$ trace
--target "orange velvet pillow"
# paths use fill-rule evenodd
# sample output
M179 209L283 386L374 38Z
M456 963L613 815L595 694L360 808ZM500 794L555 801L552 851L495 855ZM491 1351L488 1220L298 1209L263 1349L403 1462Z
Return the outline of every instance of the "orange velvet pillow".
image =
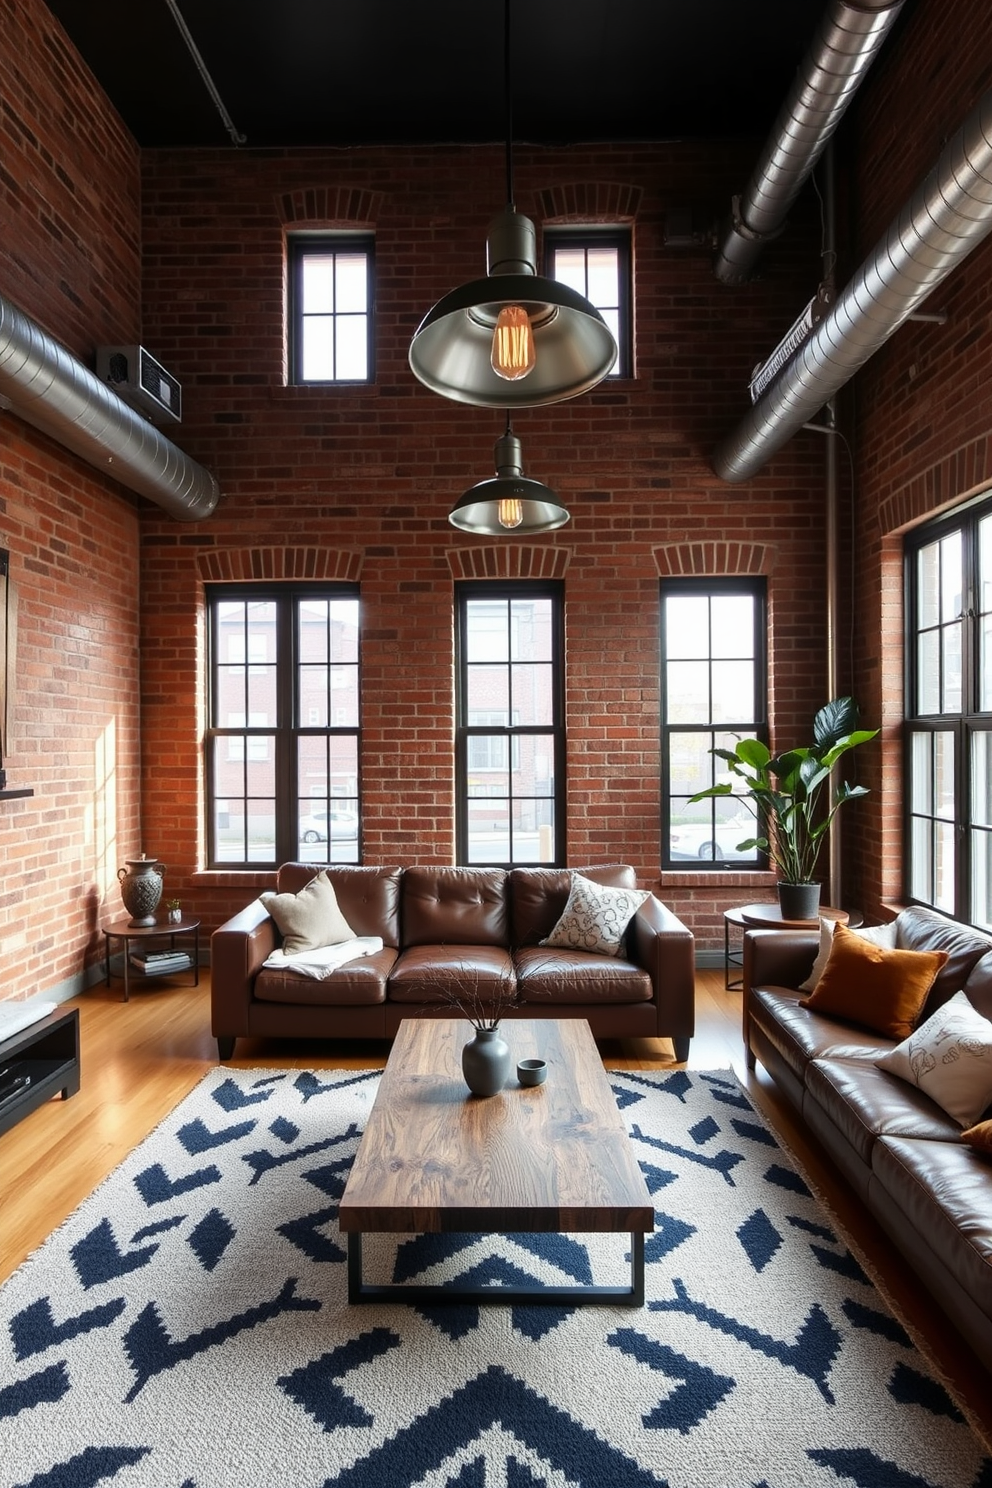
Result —
M843 1018L901 1041L910 1035L936 976L948 959L945 951L920 952L888 949L871 944L842 924L837 924L825 969L812 993L800 1004L818 1012Z
M960 1140L976 1149L984 1153L992 1153L992 1120L985 1120L969 1128L961 1133Z

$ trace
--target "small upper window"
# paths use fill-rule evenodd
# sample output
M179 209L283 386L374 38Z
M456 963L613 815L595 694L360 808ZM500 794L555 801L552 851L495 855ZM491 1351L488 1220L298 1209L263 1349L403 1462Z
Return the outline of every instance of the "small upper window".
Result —
M374 241L371 236L315 235L296 235L289 238L290 370L293 384L364 383L373 381L373 287Z
M544 235L547 276L568 285L586 298L599 310L614 336L618 349L617 359L609 375L614 378L633 376L631 296L631 265L630 234L624 230L564 229L547 228Z

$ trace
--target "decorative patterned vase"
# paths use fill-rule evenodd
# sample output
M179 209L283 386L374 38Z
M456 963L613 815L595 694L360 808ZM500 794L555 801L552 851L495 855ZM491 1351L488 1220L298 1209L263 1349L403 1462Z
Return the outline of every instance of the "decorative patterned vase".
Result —
M118 869L118 877L121 887L121 895L125 908L131 916L130 926L136 928L155 925L155 912L163 892L163 875L167 869L163 863L144 855L139 859L126 860L127 867Z
M821 886L817 883L790 884L781 882L777 886L782 919L792 921L816 921L818 917Z
M492 1096L503 1089L509 1076L511 1067L511 1056L509 1047L501 1037L498 1029L477 1029L473 1037L462 1048L462 1069L467 1086L473 1095L484 1097Z

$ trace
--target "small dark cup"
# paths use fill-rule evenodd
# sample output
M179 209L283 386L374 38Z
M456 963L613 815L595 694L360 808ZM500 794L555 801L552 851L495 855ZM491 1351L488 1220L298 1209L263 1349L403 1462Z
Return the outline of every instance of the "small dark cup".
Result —
M536 1086L541 1084L547 1079L547 1063L541 1059L526 1059L518 1062L517 1069L518 1080L521 1086Z

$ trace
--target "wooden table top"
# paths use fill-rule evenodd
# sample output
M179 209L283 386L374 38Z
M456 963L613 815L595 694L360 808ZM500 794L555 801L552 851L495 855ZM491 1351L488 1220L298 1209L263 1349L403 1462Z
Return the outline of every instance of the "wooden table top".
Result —
M397 1034L338 1211L343 1232L652 1232L654 1207L586 1020L508 1020L501 1030L511 1048L514 1070L503 1092L484 1100L469 1095L461 1073L461 1048L473 1032L466 1020L407 1018ZM515 1077L516 1061L534 1056L548 1061L548 1079L538 1087L520 1088Z

